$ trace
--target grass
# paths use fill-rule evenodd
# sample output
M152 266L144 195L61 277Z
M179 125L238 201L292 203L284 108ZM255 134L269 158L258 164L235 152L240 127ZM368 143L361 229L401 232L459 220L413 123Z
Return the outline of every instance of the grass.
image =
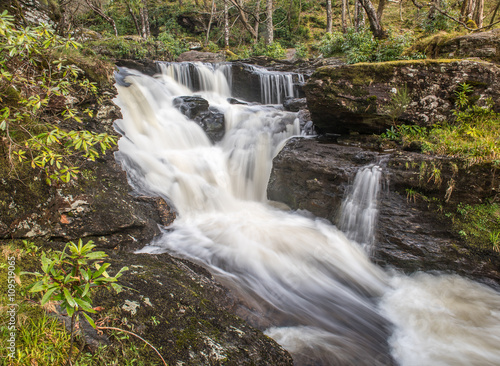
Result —
M453 229L466 240L468 244L481 249L489 249L500 253L500 205L497 203L469 205L459 204L456 213L447 214L451 217L453 224Z
M50 302L43 307L39 305L39 296L28 292L30 285L36 281L34 276L24 275L18 276L21 271L25 272L40 271L39 259L42 250L38 245L27 241L14 240L0 245L0 254L2 258L0 266L0 341L2 345L6 344L11 330L8 326L9 318L7 311L10 303L7 293L8 275L8 265L7 258L16 257L16 297L14 303L18 305L16 315L16 351L15 358L7 357L7 350L4 346L0 351L0 366L24 366L29 365L46 366L63 365L67 359L70 345L70 335L62 324L55 318L48 315L48 310L55 310L55 304ZM75 363L75 357L81 345L81 340L74 345L72 360L74 366L135 366L160 365L148 347L134 338L120 332L112 331L108 335L112 343L112 346L101 346L96 352L91 353L85 349ZM110 314L102 313L102 318Z

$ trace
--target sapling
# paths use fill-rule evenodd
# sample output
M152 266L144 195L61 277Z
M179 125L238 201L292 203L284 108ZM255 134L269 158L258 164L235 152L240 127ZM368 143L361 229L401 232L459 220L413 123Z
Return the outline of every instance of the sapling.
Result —
M56 251L48 254L44 252L41 257L42 273L31 273L40 279L32 285L30 292L43 292L41 303L43 305L50 301L60 301L60 305L71 318L70 332L71 342L67 363L71 365L71 359L74 336L74 328L80 313L85 317L92 327L96 328L95 322L87 313L96 313L92 306L91 291L98 287L106 287L110 286L118 293L123 287L117 283L118 278L129 268L123 266L115 276L110 276L106 271L110 264L101 262L108 255L101 251L91 251L96 247L91 240L84 245L81 239L77 243L69 242L62 251Z

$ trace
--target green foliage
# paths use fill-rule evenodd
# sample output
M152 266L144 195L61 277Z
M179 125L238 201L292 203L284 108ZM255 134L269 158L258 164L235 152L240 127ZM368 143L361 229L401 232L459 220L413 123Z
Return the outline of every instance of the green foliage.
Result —
M283 48L279 42L274 42L270 45L266 45L261 41L254 45L251 52L251 56L265 56L270 57L275 59L279 59L283 58L286 54L286 49Z
M305 59L309 58L309 53L307 45L303 43L300 43L295 46L296 52L296 56L300 59Z
M368 28L363 29L358 32L353 28L349 28L346 33L336 32L324 35L319 44L318 49L326 57L337 55L345 55L347 63L351 64L361 62L378 62L407 59L416 59L425 58L425 56L419 53L414 53L410 55L403 55L403 51L411 45L414 40L414 36L410 31L403 34L396 34L389 31L389 37L385 40L376 40Z
M457 23L456 23L449 18L439 12L436 11L431 8L430 7L426 15L423 19L420 25L423 30L427 33L434 33L440 31L453 31L457 27ZM458 11L449 6L447 0L440 0L439 5L440 9L441 9L457 19L460 17Z
M16 29L13 22L13 17L4 12L0 16L0 101L3 106L0 110L0 135L7 146L8 159L14 172L17 164L27 161L34 168L38 168L44 171L48 183L59 182L67 182L76 176L79 170L73 163L72 156L79 154L87 159L94 160L112 146L115 142L114 138L106 134L99 134L85 130L67 131L60 126L64 123L81 123L84 117L74 106L74 95L90 98L98 99L98 87L83 76L79 68L54 55L57 50L72 48L76 49L80 46L70 38L61 38L48 26L43 24L37 27ZM86 109L84 113L92 118L93 111ZM45 118L50 114L51 118Z
M60 306L66 310L68 315L72 316L81 312L93 327L95 322L86 313L95 313L90 296L91 291L97 287L112 286L117 292L121 291L121 286L116 283L118 279L128 267L123 267L113 278L107 274L106 270L110 265L109 263L99 264L107 255L103 252L93 252L94 244L90 241L84 245L81 238L77 244L70 241L62 251L56 251L49 254L42 253L41 260L41 268L44 274L32 273L40 279L31 287L30 292L44 292L41 301L41 306L50 301L61 301ZM65 251L69 247L69 254Z
M454 230L465 239L471 245L483 249L487 249L496 251L500 251L500 205L496 203L487 203L483 204L472 205L468 204L459 204L455 212L448 215L452 220Z
M411 100L406 83L404 86L394 91L391 97L391 101L388 106L389 110L389 114L394 122L404 113Z
M430 128L403 125L392 127L382 134L381 138L397 141L406 146L415 141L421 143L423 152L462 158L467 161L470 165L482 162L497 162L500 158L500 115L492 110L492 100L486 100L484 107L471 102L473 89L470 85L463 83L458 86L455 92L456 99L455 103L456 107L453 112L456 119L439 125L435 125Z
M188 51L189 49L186 43L168 32L163 32L159 34L157 39L163 44L164 48L170 52L174 58L178 56L182 53Z

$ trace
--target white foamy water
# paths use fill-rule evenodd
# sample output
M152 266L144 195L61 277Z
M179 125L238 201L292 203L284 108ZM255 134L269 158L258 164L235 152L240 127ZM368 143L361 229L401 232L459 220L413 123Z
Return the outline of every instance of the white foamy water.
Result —
M272 160L288 137L300 134L296 114L265 106L230 105L216 88L197 92L225 114L226 134L222 141L213 146L198 125L188 119L172 106L172 100L179 95L193 95L191 91L168 75L152 78L133 72L124 78L130 86L117 86L119 93L117 102L122 109L123 119L116 124L124 136L120 139L117 157L125 168L132 185L141 193L164 196L176 209L179 215L175 223L142 252L169 252L187 257L206 266L248 306L247 319L264 330L292 353L297 364L344 365L500 365L500 348L493 348L500 334L498 314L499 294L489 289L459 277L422 275L414 277L392 276L371 263L363 248L331 224L273 208L266 202L266 191Z
M338 221L338 225L341 230L345 232L348 237L364 246L367 252L371 252L372 246L374 243L374 236L377 216L378 212L377 205L378 194L380 189L380 181L382 173L382 169L376 165L371 165L361 169L356 175L350 192L343 202L340 209L340 217Z

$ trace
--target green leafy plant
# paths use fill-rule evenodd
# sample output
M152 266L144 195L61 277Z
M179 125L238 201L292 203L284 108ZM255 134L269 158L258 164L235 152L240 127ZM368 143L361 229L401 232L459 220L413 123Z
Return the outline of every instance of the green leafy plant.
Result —
M389 114L393 121L394 122L404 113L408 106L411 100L406 83L404 86L396 90L391 96L391 101L388 106L389 110Z
M31 273L40 279L31 287L30 292L44 292L40 303L43 305L50 301L60 301L60 305L71 318L71 344L68 359L70 364L72 347L74 339L74 328L80 313L85 317L92 327L97 327L88 313L96 313L92 306L91 291L98 287L110 286L117 292L121 291L121 286L116 283L122 272L129 268L124 267L114 276L110 276L106 271L110 264L101 262L107 255L101 251L94 252L95 245L90 241L84 244L80 238L77 244L70 242L66 245L63 251L56 251L49 254L43 252L41 258L42 273Z
M81 114L74 104L81 98L90 98L99 101L97 85L84 77L81 69L59 57L55 57L56 53L71 49L77 49L81 46L71 39L59 37L50 26L43 24L33 28L18 28L14 25L13 18L5 10L0 16L0 101L2 105L0 112L0 137L7 148L7 157L12 171L15 172L17 165L26 161L34 168L38 168L45 172L47 183L68 182L77 176L79 169L74 163L74 155L80 155L87 159L94 160L117 142L114 138L105 133L100 134L82 129L69 131L62 125L82 122L85 115L92 117L94 112L87 108Z

